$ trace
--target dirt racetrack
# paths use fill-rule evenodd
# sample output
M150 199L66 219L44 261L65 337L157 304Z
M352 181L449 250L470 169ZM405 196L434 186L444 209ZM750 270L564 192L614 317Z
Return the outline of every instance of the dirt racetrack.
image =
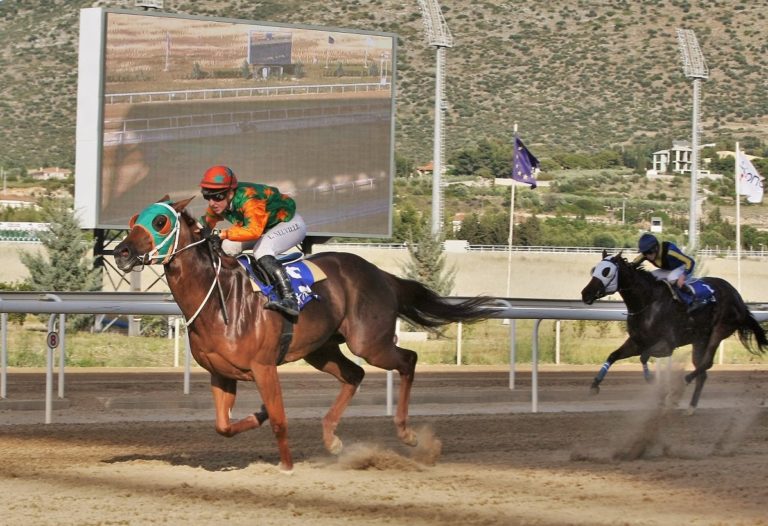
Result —
M411 422L420 432L421 444L415 450L399 444L384 405L385 374L371 371L338 431L346 449L338 459L327 454L321 446L320 418L335 392L334 379L288 366L281 373L289 414L289 435L296 466L291 476L277 471L277 450L270 430L264 427L228 440L215 434L205 373L193 372L189 395L182 395L181 373L165 371L67 371L65 398L54 405L52 424L42 425L44 382L41 372L10 372L7 400L0 400L0 524L154 524L361 525L670 524L768 524L768 410L766 406L768 367L714 366L697 413L688 417L683 410L691 393L690 385L671 409L660 403L663 382L646 387L636 364L612 369L596 398L587 393L594 368L546 368L540 372L540 413L530 414L530 371L518 371L515 391L508 389L508 374L501 368L417 368ZM253 387L241 384L236 417L258 407ZM673 372L672 386L682 380Z

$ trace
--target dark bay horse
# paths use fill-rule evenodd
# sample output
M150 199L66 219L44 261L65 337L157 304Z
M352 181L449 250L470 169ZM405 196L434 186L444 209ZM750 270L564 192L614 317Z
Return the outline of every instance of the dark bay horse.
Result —
M737 331L740 340L748 350L754 354L764 353L768 345L766 333L748 309L737 290L723 279L712 277L702 278L715 292L716 302L690 314L686 313L686 306L673 298L668 285L658 280L650 273L629 262L619 254L611 257L604 250L602 261L593 269L591 279L582 292L582 301L591 305L596 299L618 291L628 309L627 328L629 337L619 348L611 353L592 383L593 392L599 392L599 386L611 365L618 360L639 355L646 379L650 378L647 363L650 357L669 357L678 346L692 344L692 358L694 370L685 376L686 384L696 380L695 389L690 403L689 412L695 411L707 374L707 370L711 368L716 350L721 341ZM751 348L751 336L757 342L757 349Z
M400 377L399 396L394 422L399 439L407 445L416 445L416 435L408 424L408 408L417 357L415 352L398 346L395 337L395 324L398 317L427 328L435 328L451 322L479 320L488 317L493 298L479 297L453 303L416 281L401 279L378 268L356 255L327 252L307 258L323 271L328 278L313 284L313 291L319 298L308 303L295 321L290 345L281 352L281 336L285 321L281 314L264 308L265 296L254 292L247 274L233 258L214 254L202 237L196 222L184 209L192 199L171 203L166 197L134 216L128 235L114 250L116 264L123 271L161 261L171 291L187 322L192 356L210 375L216 415L215 431L228 437L260 426L269 418L278 445L281 470L291 472L293 464L288 442L286 418L277 370L278 362L291 362L303 359L312 366L337 378L341 384L340 392L322 421L324 446L333 454L341 452L342 444L335 432L342 415L363 379L364 370L344 355L338 345L345 342L351 352L379 368L398 371ZM254 381L264 403L261 411L238 421L231 420L230 412L235 404L237 381ZM227 323L222 301L230 318Z

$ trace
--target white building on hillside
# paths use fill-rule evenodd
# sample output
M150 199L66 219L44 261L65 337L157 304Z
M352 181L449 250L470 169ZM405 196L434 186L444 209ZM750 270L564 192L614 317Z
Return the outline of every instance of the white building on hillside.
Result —
M649 177L662 174L690 174L692 161L692 148L690 142L683 140L678 141L674 141L671 149L658 151L653 153L652 164L652 168L648 172ZM703 176L708 176L710 171L698 169L698 175ZM708 167L710 159L701 159L703 165ZM707 144L700 147L713 146L714 145Z
M68 169L57 167L50 167L44 168L42 167L37 170L32 170L28 171L28 176L35 180L52 180L50 179L62 180L67 179L72 173L72 171Z

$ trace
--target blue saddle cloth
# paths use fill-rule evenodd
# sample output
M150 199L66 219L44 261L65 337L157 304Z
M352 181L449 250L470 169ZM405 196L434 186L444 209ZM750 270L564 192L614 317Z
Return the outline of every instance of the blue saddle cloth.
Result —
M285 269L290 279L292 288L297 299L300 311L309 301L318 297L310 288L314 283L325 278L324 274L318 272L317 267L299 259L301 255L297 254L278 259ZM236 259L245 270L256 288L271 300L280 300L275 286L264 283L259 277L254 268L256 264L252 256L248 254L240 254Z
M695 296L693 296L685 290L679 291L680 295L685 302L690 305L694 300L706 303L712 303L716 302L715 292L703 279L691 279L686 283L694 290Z

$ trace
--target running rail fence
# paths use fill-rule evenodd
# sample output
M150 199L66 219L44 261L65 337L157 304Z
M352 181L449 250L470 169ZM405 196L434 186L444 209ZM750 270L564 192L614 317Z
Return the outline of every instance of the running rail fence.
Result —
M2 347L0 351L0 400L7 397L7 343L8 313L50 314L46 343L48 348L46 375L45 423L51 423L53 379L54 349L59 349L58 398L64 398L65 328L65 314L155 315L181 316L181 312L169 293L49 292L0 292L0 310ZM488 318L513 320L510 324L510 389L514 388L515 362L515 319L533 320L531 385L532 395L532 412L538 412L538 331L541 320L573 320L626 321L627 313L623 301L602 301L589 306L579 301L496 298L497 305L489 309ZM753 303L748 306L758 322L768 321L768 303ZM184 394L189 394L191 366L189 346L187 341L184 357ZM387 414L392 415L393 386L391 370L387 377ZM467 298L452 298L458 302Z

